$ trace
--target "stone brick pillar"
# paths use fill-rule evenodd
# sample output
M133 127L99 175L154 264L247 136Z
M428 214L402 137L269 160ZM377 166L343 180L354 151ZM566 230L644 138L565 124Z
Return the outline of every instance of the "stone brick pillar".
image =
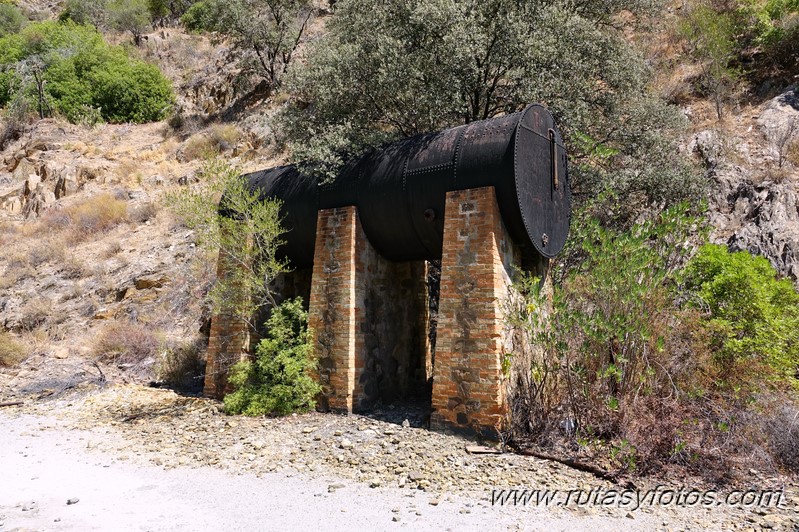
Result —
M212 316L207 354L204 387L204 396L220 399L229 391L227 377L230 367L248 356L251 344L250 328L246 321L230 313L223 312ZM217 278L221 279L228 275L231 269L237 266L227 259L224 252L220 251L217 270Z
M493 187L448 192L446 199L439 310L433 384L431 427L436 428L451 428L468 433L478 432L495 438L497 428L505 421L507 414L502 359L506 351L507 335L503 307L511 289L513 266L519 264L520 256L504 227Z
M394 263L379 255L364 235L355 206L322 210L318 214L316 239L309 311L309 326L313 332L314 355L318 363L318 379L323 388L318 404L323 409L350 412L364 409L378 399L391 400L423 392L427 377L426 300L425 270L423 262Z
M356 308L355 279L356 273L355 252L359 224L355 207L346 207L318 211L317 228L309 310L309 326L312 330L314 354L318 362L318 379L323 389L318 405L324 409L352 412L353 398L360 393L359 375L363 368L363 359L356 360Z

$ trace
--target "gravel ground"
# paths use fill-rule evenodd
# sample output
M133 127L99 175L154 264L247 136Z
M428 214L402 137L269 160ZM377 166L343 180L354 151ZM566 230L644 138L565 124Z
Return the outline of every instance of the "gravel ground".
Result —
M275 530L317 528L323 530L445 529L460 530L499 528L514 530L641 530L750 529L799 530L799 493L795 479L767 478L752 471L752 485L736 487L742 489L785 488L782 508L743 509L722 504L711 508L668 506L538 505L492 506L492 492L496 489L614 489L619 487L555 463L511 454L470 454L465 447L474 443L455 436L426 431L414 410L386 410L370 417L311 413L280 419L230 417L220 413L216 401L180 396L168 391L131 385L104 388L0 410L0 530L201 530L213 527L223 530ZM66 505L69 498L79 498L78 504ZM638 485L642 492L655 486Z

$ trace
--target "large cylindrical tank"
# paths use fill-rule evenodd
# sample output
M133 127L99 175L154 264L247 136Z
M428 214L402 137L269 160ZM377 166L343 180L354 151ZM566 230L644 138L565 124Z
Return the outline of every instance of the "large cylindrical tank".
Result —
M283 224L286 230L284 252L296 269L313 265L317 211L321 209L356 205L366 237L380 254L394 261L441 259L446 192L493 185L505 226L525 258L541 255L550 259L561 250L568 234L570 211L570 195L566 152L552 115L540 105L530 105L521 112L398 141L364 156L345 167L333 183L319 185L316 179L299 173L292 165L246 174L251 186L261 189L262 197L276 197L283 201Z

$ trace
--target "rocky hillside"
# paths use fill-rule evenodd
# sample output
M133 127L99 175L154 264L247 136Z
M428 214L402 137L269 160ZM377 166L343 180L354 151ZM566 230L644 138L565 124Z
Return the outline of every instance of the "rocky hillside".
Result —
M213 119L236 104L232 81L239 73L230 60L230 50L223 45L213 46L208 39L172 29L150 33L140 54L160 64L176 86L180 123L74 125L56 118L30 122L21 137L0 152L0 331L28 357L19 369L0 375L0 399L19 394L55 393L98 377L149 382L158 376L163 354L186 348L200 358L210 316L202 298L215 277L216 257L204 255L194 244L195 235L176 220L164 203L168 191L197 184L196 172L207 154L220 154L243 169L255 169L277 164L265 142L264 113L249 113L227 123ZM124 346L116 345L116 356L98 360L98 344L117 337L123 343L151 345L143 362L125 362Z
M691 138L690 147L701 159L711 180L711 189L709 197L709 220L713 229L711 238L718 243L725 243L733 251L745 250L753 254L767 257L781 275L799 280L799 161L797 145L799 141L799 94L795 87L789 87L784 92L760 105L743 109L719 127L701 130Z

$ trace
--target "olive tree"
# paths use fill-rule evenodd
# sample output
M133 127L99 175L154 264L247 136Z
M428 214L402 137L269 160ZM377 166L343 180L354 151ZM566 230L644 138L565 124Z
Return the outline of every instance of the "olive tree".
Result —
M211 31L217 32L230 38L235 46L254 55L254 66L259 75L268 83L270 90L278 88L313 14L309 0L201 0L192 6L181 19L188 29Z
M650 199L679 199L697 192L694 175L676 154L675 132L680 124L680 115L647 91L649 74L643 58L621 36L619 14L624 10L642 18L658 11L656 3L643 0L528 0L340 0L325 35L311 46L306 61L292 69L285 88L293 96L279 117L282 139L297 161L306 161L305 168L333 178L345 160L385 141L500 115L521 109L529 102L542 102L558 119L575 162L572 185L577 195L593 195L607 186L622 194L642 191Z

